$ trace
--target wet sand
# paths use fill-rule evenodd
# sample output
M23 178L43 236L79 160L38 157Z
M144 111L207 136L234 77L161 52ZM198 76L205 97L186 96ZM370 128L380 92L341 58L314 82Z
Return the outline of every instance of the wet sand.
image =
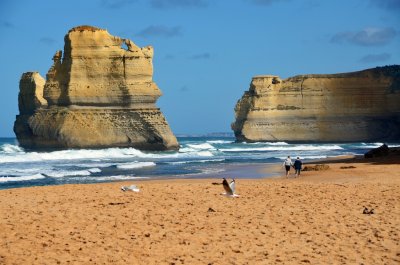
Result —
M0 264L308 264L400 264L400 162L399 158L364 160L351 159L325 162L330 166L329 170L303 172L300 178L284 178L279 176L267 179L237 179L238 198L230 198L220 195L223 191L220 176L210 179L139 181L97 184L55 186L0 190ZM140 188L140 192L121 192L120 186L134 184ZM374 214L363 214L363 208L374 209Z

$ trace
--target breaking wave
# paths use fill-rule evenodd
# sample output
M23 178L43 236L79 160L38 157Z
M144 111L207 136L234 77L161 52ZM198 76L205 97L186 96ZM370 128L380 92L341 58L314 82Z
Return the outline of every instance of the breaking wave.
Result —
M325 143L295 144L283 142L269 142L247 143L236 142L234 138L218 137L209 138L204 137L194 138L179 138L181 147L179 151L141 151L134 148L78 149L43 152L33 152L25 150L17 145L14 138L0 139L0 189L33 185L53 185L69 183L85 183L126 180L132 180L156 177L196 177L205 175L216 176L232 165L247 164L267 165L271 163L279 163L289 155L293 157L300 156L302 160L320 159L342 155L360 155L373 148L379 147L383 143ZM390 147L399 146L399 144L388 143Z
M43 179L46 177L41 174L34 174L36 175L22 176L0 176L0 183L11 182L27 181L34 180Z
M122 169L132 169L136 168L149 167L154 166L157 164L153 162L136 162L138 161L131 163L118 164L117 167L117 168Z
M205 159L195 160L179 161L174 162L170 162L168 163L172 165L187 164L200 163L204 163L221 162L226 160L222 158L223 159Z
M287 146L276 146L254 147L234 148L230 148L220 149L220 151L227 152L241 152L262 151L320 151L339 150L343 150L343 148L338 145L289 145Z
M126 180L134 180L147 179L150 177L140 177L129 175L116 175L114 176L109 176L95 177L91 179L94 181L100 182L109 181Z

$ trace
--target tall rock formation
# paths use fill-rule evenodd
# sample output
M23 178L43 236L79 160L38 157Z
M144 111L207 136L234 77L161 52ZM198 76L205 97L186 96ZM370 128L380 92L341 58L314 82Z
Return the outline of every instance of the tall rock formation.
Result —
M65 37L64 55L61 50L56 52L53 58L54 63L48 72L46 81L37 73L28 72L23 74L20 82L19 105L20 113L17 117L14 126L14 131L21 146L29 149L67 148L132 147L149 150L159 150L178 149L179 145L168 124L160 110L155 104L157 99L161 96L161 92L152 79L153 71L152 61L153 55L153 50L151 46L140 48L131 41L110 35L106 30L89 26L80 26L71 29Z
M238 141L285 141L300 142L304 141L327 142L382 141L400 141L400 65L393 66L379 67L362 71L349 73L325 75L301 75L282 80L277 76L255 76L250 84L250 88L237 103L235 109L236 120L232 124L232 128Z

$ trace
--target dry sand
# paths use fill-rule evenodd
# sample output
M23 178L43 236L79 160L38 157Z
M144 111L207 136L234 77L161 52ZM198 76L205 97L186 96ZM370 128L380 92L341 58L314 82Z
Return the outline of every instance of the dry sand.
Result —
M148 181L136 182L39 187L0 190L0 264L308 264L400 264L400 164L398 158L388 163L383 160L354 161L328 162L331 169L319 172L304 172L300 178L281 178L250 180L237 179L237 191L241 196L237 198L222 197L222 186L211 184L222 180L217 176L213 179ZM140 189L140 193L120 191L120 186L135 183ZM375 209L372 215L362 214L364 206Z

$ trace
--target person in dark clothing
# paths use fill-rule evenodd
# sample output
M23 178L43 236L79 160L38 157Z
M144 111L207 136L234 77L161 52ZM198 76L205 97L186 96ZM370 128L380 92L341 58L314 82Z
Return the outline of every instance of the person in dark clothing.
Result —
M297 159L295 161L293 165L295 170L295 176L299 177L300 175L300 174L302 167L302 162L298 156Z

